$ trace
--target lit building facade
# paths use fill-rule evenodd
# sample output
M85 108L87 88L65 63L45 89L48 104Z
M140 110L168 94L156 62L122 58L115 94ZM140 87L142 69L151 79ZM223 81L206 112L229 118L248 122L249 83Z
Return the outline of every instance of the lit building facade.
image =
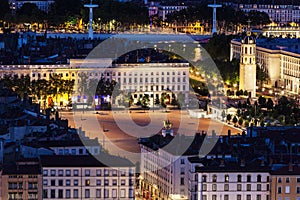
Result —
M187 9L187 6L179 6L173 5L175 6L164 5L160 5L158 8L158 16L163 18L161 19L164 21L165 21L167 17L167 15L172 13L178 11L185 9Z
M63 79L74 80L75 82L74 91L72 102L84 102L85 98L84 95L80 95L79 86L82 82L82 79L86 79L87 83L93 79L99 80L102 78L109 81L114 80L118 83L121 91L133 94L134 101L136 102L145 94L149 94L150 105L153 105L155 99L160 99L162 93L171 92L176 95L180 93L185 97L185 103L188 103L189 85L189 63L147 63L125 64L111 64L111 60L93 60L89 61L83 60L71 60L70 64L48 65L4 65L0 66L0 78L2 78L6 75L16 76L29 75L32 80L44 79L49 80L51 74L59 74ZM58 99L57 105L58 104L68 105L68 100L61 95ZM102 67L96 67L100 65Z
M119 161L118 166L107 166L98 161L97 159L91 156L81 156L78 155L74 156L42 156L41 161L43 176L42 180L43 182L43 199L106 199L110 200L122 198L132 200L134 199L135 191L135 168L133 164L129 162L123 163Z
M289 93L295 94L299 94L300 83L299 80L300 76L299 72L300 68L300 45L297 43L298 39L256 39L256 62L257 66L266 70L268 74L270 81L271 86L279 87ZM237 40L231 40L231 46L230 59L241 59L241 41Z
M272 21L281 24L287 24L291 22L300 22L300 6L298 5L278 5L268 4L270 5L262 4L238 4L237 7L243 11L247 12L254 11L264 12L267 13Z

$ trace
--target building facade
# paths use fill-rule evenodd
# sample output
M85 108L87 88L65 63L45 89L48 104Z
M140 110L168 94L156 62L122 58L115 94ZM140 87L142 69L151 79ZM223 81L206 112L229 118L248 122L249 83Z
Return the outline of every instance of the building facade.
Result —
M14 165L7 165L3 166L1 177L1 199L7 199L12 200L12 199L35 200L42 200L42 177L39 165L37 161L31 160L26 161L18 162Z
M91 156L78 156L44 156L41 158L41 162L43 174L43 199L106 199L110 200L123 198L124 199L134 199L135 191L135 168L133 164L129 162L125 162L125 165L121 160L117 166L107 166L98 161L97 159Z
M149 94L150 105L153 105L155 99L160 99L162 93L171 92L177 95L180 93L185 97L185 102L188 103L189 85L189 63L148 63L126 64L111 64L112 60L92 60L88 61L84 60L71 60L70 64L42 65L5 65L0 66L0 78L2 78L6 75L16 76L29 75L32 80L44 79L49 80L51 74L59 74L63 79L74 80L75 84L74 89L74 93L72 97L72 102L85 102L86 98L85 95L80 94L80 85L85 81L87 85L91 79L95 79L99 81L102 78L110 81L114 80L118 83L120 91L133 94L134 102L136 102L145 94ZM57 104L66 105L69 103L67 97L59 96Z
M300 85L299 80L300 76L299 72L300 66L300 47L297 39L281 39L256 39L256 63L257 67L264 69L267 73L269 77L270 85L280 88L289 93L295 94L299 94L300 90L299 89ZM231 40L231 48L230 59L241 59L241 40Z
M292 199L296 200L300 200L300 175L299 177L300 171L300 167L297 165L290 164L287 166L288 165L283 166L276 170L275 170L271 173L272 177L271 182L271 199L285 200L288 199L292 200Z
M187 6L181 6L173 5L175 6L165 5L160 5L158 8L158 16L162 18L163 21L165 21L167 17L167 15L172 13L178 11L185 9L187 9Z
M243 163L239 163L227 161L221 160L209 161L204 161L205 165L202 165L200 161L200 163L191 165L190 176L190 200L229 200L233 199L240 200L270 200L270 175L268 171L268 167L259 164L250 166L243 165Z
M254 11L264 12L267 13L272 21L281 24L281 25L290 23L291 22L300 22L300 6L298 5L279 5L267 4L269 5L263 4L238 4L237 7L243 11L247 12Z

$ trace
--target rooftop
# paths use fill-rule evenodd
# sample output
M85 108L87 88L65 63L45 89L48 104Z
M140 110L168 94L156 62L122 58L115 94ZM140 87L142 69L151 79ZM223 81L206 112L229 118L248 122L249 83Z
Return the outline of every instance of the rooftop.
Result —
M85 155L81 155L71 156L72 155L64 156L59 155L51 156L41 156L41 165L44 167L131 167L135 166L128 160L124 158L113 156L103 153L102 153L98 156ZM105 163L100 162L100 160L105 161Z

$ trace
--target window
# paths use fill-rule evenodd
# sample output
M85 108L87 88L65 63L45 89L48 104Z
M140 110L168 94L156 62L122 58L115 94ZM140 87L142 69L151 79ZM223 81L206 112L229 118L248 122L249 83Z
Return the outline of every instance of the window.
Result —
M70 198L71 197L70 190L71 189L67 189L66 192L66 198Z
M52 189L51 192L50 196L51 198L55 198L55 189Z
M120 193L120 197L123 198L125 198L125 189L121 189Z
M48 185L48 180L43 180L43 185L46 186Z
M257 191L261 191L261 184L257 184Z
M112 176L117 176L117 170L112 170Z
M246 197L246 200L251 200L251 195L248 194Z
M300 183L300 178L295 179L297 180L297 183Z
M237 196L237 200L241 200L241 195L238 194Z
M251 182L251 175L247 175L247 182Z
M277 189L277 193L280 194L282 193L282 188L279 186Z
M56 173L55 170L51 170L51 176L55 176Z
M247 184L247 191L251 191L251 184Z
M237 177L237 182L241 182L242 181L242 177L243 176L239 175Z
M123 186L127 183L126 182L123 178L121 181L121 185Z
M112 184L114 186L118 185L117 184L117 179L113 179Z
M229 200L229 195L224 195L224 200Z
M78 180L76 178L74 181L74 186L78 186Z
M63 198L63 191L64 190L60 189L58 191L58 198Z
M184 185L184 178L182 176L180 179L180 185Z
M289 177L286 178L286 183L289 183L290 181Z
M185 164L185 159L181 159L180 163L181 161L181 164Z
M96 170L96 174L97 176L101 176L101 170Z
M207 186L208 185L204 184L202 186L202 191L207 191Z
M290 186L286 186L285 189L285 193L288 194L290 193Z
M72 155L76 155L76 149L71 149L71 153Z
M99 186L101 185L101 180L96 180L96 185Z
M58 170L58 174L59 176L63 176L63 170Z
M85 176L90 176L90 170L86 169L85 172Z
M96 198L101 198L101 189L96 189Z
M59 186L63 186L63 180L59 180L58 183Z
M48 190L44 189L43 192L43 196L44 200L46 198L48 198Z
M106 168L104 171L104 175L107 176L109 176L109 172Z
M212 200L217 200L217 195L212 195Z
M73 170L74 176L78 176L78 170L74 170L74 172Z
M280 177L278 179L278 183L281 183L282 181Z
M72 182L68 179L67 181L66 179L66 186L70 186L70 182Z
M85 189L85 198L90 198L90 190L89 189Z
M66 176L71 176L71 171L70 170L66 170Z
M241 184L237 184L237 191L241 191L242 185Z
M217 175L213 175L212 180L213 182L217 182Z
M88 179L86 180L85 181L85 186L90 186L90 180Z
M217 189L217 185L216 184L212 184L212 191L216 191Z
M107 186L109 185L109 180L104 180L104 185Z
M43 176L48 176L48 170L43 170Z
M224 187L224 191L228 191L229 189L229 184L225 184Z
M296 189L296 193L299 194L300 194L300 187L297 187Z
M229 182L229 175L225 175L225 180L223 181L228 182Z
M114 189L112 191L112 197L115 198L117 197L117 191L118 190Z
M109 197L109 190L108 189L104 189L104 197L107 198Z
M73 196L74 198L78 198L78 189L74 189L73 192Z
M207 177L208 176L204 175L202 177L202 182L206 182Z
M134 197L133 190L134 189L129 189L129 198L133 198Z
M259 193L256 197L256 200L261 200L261 195Z
M261 175L258 175L257 178L257 182L261 182Z
M51 180L51 186L55 186L55 180Z
M185 168L183 167L181 168L180 169L180 173L181 175L185 174Z

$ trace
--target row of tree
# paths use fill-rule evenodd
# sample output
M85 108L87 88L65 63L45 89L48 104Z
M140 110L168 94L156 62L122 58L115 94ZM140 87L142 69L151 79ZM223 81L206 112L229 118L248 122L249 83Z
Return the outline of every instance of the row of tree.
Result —
M46 102L48 97L52 97L58 104L58 97L63 95L67 95L67 99L69 100L70 96L73 92L74 84L74 80L68 80L62 79L61 75L55 74L51 74L49 80L43 79L31 80L29 75L24 76L24 75L20 76L14 75L15 76L5 75L0 81L0 82L4 87L14 90L22 99L26 95L32 97L32 100L36 102L40 101L44 102L46 107ZM47 105L52 107L53 105Z

